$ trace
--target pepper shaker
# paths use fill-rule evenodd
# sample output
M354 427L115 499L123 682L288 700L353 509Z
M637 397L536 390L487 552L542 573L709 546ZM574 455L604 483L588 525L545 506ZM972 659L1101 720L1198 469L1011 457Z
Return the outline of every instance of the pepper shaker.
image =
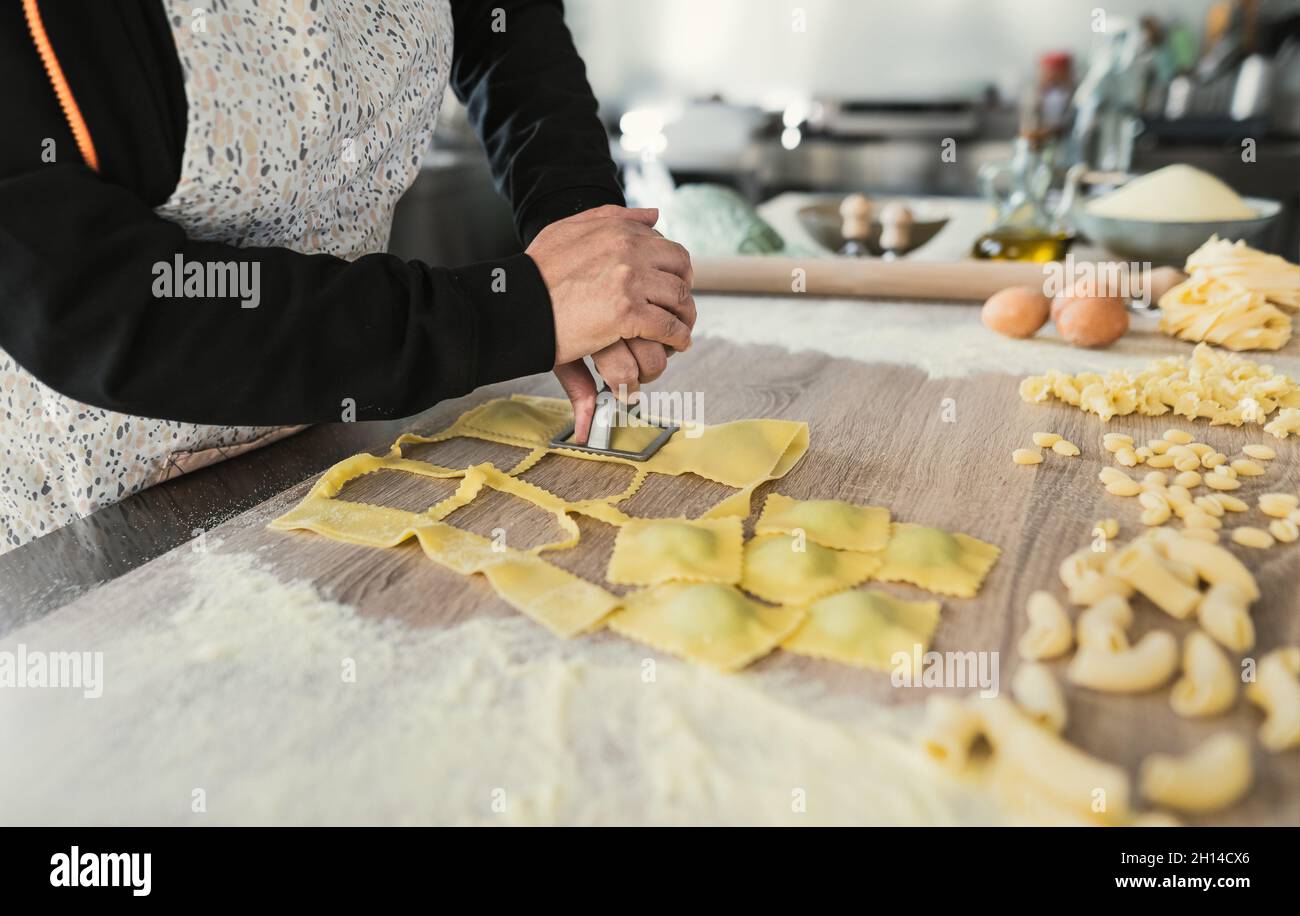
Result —
M841 233L845 241L840 250L841 254L849 256L863 256L868 254L867 240L870 234L872 209L872 202L862 194L854 193L846 196L841 203L839 210L841 218Z

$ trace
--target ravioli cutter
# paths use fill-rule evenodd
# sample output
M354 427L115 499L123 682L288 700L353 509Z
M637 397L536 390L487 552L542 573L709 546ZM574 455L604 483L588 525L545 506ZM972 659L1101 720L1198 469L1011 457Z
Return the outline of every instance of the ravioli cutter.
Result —
M581 445L567 441L575 431L576 423L570 424L550 441L550 448L562 448L600 455L618 457L635 461L645 461L655 454L668 440L679 427L675 424L645 418L640 416L641 402L623 408L614 392L595 374L599 385L593 417L587 444ZM611 446L613 430L619 427L620 412L628 419L639 418L638 426L652 426L662 430L641 451L617 450Z

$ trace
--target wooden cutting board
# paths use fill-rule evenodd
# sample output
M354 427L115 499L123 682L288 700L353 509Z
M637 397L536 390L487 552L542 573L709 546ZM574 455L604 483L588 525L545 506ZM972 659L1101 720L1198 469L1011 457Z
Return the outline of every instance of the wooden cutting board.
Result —
M1137 503L1105 495L1095 476L1105 461L1098 418L1064 407L1027 406L1017 396L1018 375L993 374L932 380L919 370L705 339L672 362L658 389L704 392L707 423L754 417L801 419L809 422L812 446L789 476L758 489L747 533L767 492L889 506L896 518L963 532L999 545L1004 553L976 599L945 599L933 649L999 651L1003 685L1009 684L1027 594L1042 587L1061 594L1056 569L1062 558L1087 542L1096 519L1116 516L1126 538L1138 532ZM389 550L355 547L306 533L286 534L265 530L266 523L302 498L309 480L206 534L221 551L252 551L286 577L303 578L366 615L401 618L414 627L446 627L478 615L514 615L481 577L465 579L434 565L412 544ZM1065 736L1087 750L1136 772L1139 759L1153 750L1178 751L1223 728L1254 735L1260 714L1243 701L1229 715L1209 721L1178 720L1169 709L1166 689L1138 697L1111 697L1069 689L1071 720ZM1255 606L1260 650L1300 641L1300 544L1261 552L1236 548L1258 575L1264 598ZM1300 773L1295 754L1267 754L1256 746L1257 785L1247 801L1209 822L1300 823ZM509 545L524 548L559 535L552 518L520 500L490 491L448 521L485 535L504 527ZM891 688L887 676L778 652L758 665L789 670L834 692L889 703L922 703L923 691ZM548 455L525 478L570 498L620 491L632 475L629 468ZM699 478L653 477L623 508L644 517L698 514L731 490ZM420 511L448 494L456 484L385 472L348 484L341 497ZM159 564L187 563L187 547L87 594L64 611L91 603L101 619L129 619L144 613L137 596ZM615 529L581 518L582 543L572 551L547 554L553 562L601 584ZM1262 435L1157 419L1129 418L1109 426L1151 439L1173 424L1183 426L1230 455ZM516 460L523 450L460 439L413 454L447 465ZM1035 469L1014 466L1009 455L1039 429L1060 433L1084 448L1080 459L1051 456ZM418 431L441 429L469 405L512 391L556 394L548 376L491 388L439 408ZM1265 486L1251 486L1249 492L1300 488L1300 442L1281 442ZM1138 614L1136 634L1156 625L1181 635L1189 628L1146 606ZM927 597L920 589L886 583L883 588L903 597ZM945 399L952 399L952 422L945 422ZM587 639L617 639L607 632Z

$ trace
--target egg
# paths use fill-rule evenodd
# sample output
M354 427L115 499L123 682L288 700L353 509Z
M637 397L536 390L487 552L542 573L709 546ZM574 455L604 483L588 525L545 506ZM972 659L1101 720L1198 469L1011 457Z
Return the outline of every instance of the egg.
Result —
M1056 328L1061 337L1070 344L1081 347L1103 347L1109 345L1124 335L1129 329L1130 317L1124 300L1115 298L1097 298L1091 297L1067 298L1061 297L1053 307Z
M1016 338L1030 338L1049 320L1050 300L1034 287L1011 287L997 292L986 301L981 312L981 319L987 327L1001 335Z

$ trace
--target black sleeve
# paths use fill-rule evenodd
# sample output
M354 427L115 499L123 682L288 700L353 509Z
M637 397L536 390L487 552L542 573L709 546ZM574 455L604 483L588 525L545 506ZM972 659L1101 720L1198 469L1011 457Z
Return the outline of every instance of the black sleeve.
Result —
M359 420L406 416L487 383L548 370L554 365L555 341L549 296L534 263L525 255L453 269L435 268L380 253L349 262L327 255L306 255L282 248L243 248L188 238L180 226L157 216L138 189L118 184L112 161L99 176L82 164L14 3L0 21L0 72L5 84L31 90L10 93L3 104L8 123L0 135L0 345L18 364L56 391L82 402L135 415L218 425L275 425L338 421L349 398ZM156 297L156 264L175 264L178 255L184 264L241 263L260 280L257 308L243 308L238 294L221 297ZM147 106L135 106L129 123L108 124L103 111L82 103L93 136L108 131L160 131ZM57 162L42 160L44 138L56 139ZM129 68L121 65L100 79L128 81ZM103 52L129 61L132 49L114 44ZM127 84L116 95L137 98Z
M451 83L484 145L497 186L513 206L519 235L527 245L548 223L598 205L625 203L608 146L608 137L597 116L597 104L566 25L560 0L452 0L456 36Z
M487 383L551 369L555 351L553 320L545 285L528 255L452 269L435 268L380 253L349 262L327 255L305 255L281 248L242 248L187 238L180 226L159 217L129 192L102 181L82 165L52 165L0 182L0 344L22 366L57 392L90 404L142 416L225 425L272 425L338 421L346 398L355 403L357 420L406 416ZM184 264L233 263L258 280L257 306L245 309L238 293L219 298L156 297L157 264L175 265L178 254Z

